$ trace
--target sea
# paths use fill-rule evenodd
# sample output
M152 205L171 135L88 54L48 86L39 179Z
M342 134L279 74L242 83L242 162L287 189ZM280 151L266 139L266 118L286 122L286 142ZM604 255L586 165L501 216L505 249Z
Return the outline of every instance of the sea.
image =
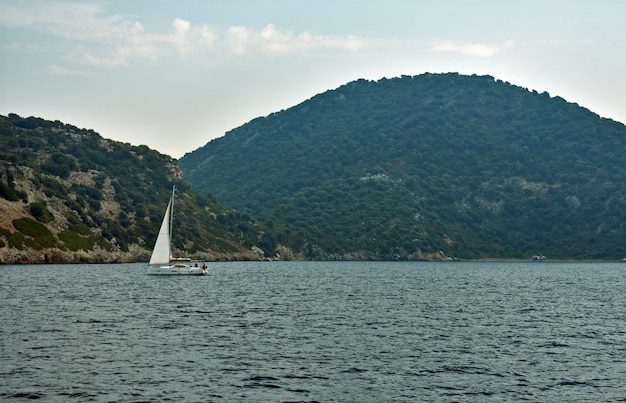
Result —
M326 402L626 402L626 263L565 263L549 262L243 262L211 263L208 277L164 277L147 275L145 264L75 265L0 265L0 400L58 402Z

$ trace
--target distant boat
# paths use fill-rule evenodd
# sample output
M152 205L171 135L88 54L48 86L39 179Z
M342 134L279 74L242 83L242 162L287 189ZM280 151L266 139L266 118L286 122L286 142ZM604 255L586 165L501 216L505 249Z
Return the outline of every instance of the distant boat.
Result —
M546 257L542 255L534 255L532 258L533 261L541 262L546 261Z
M166 210L149 263L148 270L148 274L155 275L206 275L208 271L204 262L200 268L197 263L192 264L190 259L173 258L171 254L172 227L173 219L173 211L175 191L175 185L172 191L172 195L168 203Z

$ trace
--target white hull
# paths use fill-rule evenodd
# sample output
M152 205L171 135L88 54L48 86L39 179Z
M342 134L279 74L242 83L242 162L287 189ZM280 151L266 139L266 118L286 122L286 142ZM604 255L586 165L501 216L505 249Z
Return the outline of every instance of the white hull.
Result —
M148 274L151 275L207 275L209 270L198 267L193 267L181 265L175 265L173 266L162 266L158 267L154 266L150 266L148 269Z

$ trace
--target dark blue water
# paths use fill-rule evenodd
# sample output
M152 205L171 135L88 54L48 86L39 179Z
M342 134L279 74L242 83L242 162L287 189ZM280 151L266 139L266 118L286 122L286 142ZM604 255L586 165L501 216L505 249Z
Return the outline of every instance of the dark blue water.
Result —
M626 264L508 263L263 262L265 263L213 263L209 276L165 278L145 275L144 265L72 265L0 266L1 323L0 400L81 401L321 401L325 402L460 401L626 401Z

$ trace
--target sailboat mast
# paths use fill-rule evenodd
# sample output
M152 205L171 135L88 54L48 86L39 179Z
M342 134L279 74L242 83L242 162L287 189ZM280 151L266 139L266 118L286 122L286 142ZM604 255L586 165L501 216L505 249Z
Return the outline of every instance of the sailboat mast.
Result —
M175 189L175 185L173 185L171 201L170 220L170 230L169 228L170 236L170 243L172 243L173 239L173 225L174 207Z

